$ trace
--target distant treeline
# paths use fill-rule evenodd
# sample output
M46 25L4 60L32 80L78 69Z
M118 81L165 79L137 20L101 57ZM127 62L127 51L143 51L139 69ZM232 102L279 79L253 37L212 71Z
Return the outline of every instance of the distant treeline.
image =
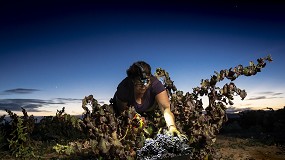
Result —
M235 115L229 115L228 117L228 121L226 122L221 130L221 134L227 134L245 136L261 138L269 138L274 139L275 143L280 143L285 144L285 105L282 109L274 110L270 108L269 108L265 110L249 110L241 112Z

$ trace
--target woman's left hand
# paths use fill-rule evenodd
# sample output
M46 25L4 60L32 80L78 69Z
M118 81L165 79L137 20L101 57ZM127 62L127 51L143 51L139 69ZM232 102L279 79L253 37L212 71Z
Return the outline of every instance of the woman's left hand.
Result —
M168 130L171 135L174 136L178 136L178 138L182 140L183 139L187 139L188 140L187 136L183 134L180 133L175 126L171 125L170 127L169 125L169 130Z

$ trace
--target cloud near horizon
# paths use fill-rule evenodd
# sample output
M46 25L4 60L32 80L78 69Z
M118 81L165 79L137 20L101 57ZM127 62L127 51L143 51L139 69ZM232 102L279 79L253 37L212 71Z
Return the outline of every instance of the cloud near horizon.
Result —
M249 100L256 100L269 99L281 98L285 97L280 95L282 95L285 93L277 92L267 91L269 92L258 92L257 94L263 95L261 96L257 96L246 99Z
M82 101L82 99L72 98L54 98L53 100L62 102L63 103L68 102L81 101Z
M21 107L25 108L27 111L34 112L43 112L43 110L39 110L39 108L50 105L55 104L59 104L61 105L69 103L67 102L81 101L80 99L66 98L57 98L55 99L50 100L34 99L0 99L0 110L4 110L7 109L13 111L20 111L22 110Z
M269 99L265 97L267 96L257 96L259 97L254 97L247 99L250 100L256 100L265 99Z
M280 92L266 91L264 92L257 92L257 94L262 94L262 95L266 94L271 95L277 95L284 94Z
M4 95L11 94L30 94L37 91L41 91L37 89L20 88L16 88L14 89L5 90L0 94Z
M229 107L226 109L227 114L228 113L233 113L231 114L236 113L248 110L253 110L253 109L249 107L245 108Z

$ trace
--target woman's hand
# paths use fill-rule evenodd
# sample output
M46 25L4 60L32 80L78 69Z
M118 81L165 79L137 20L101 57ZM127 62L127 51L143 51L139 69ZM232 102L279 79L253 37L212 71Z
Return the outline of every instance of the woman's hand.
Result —
M168 132L173 136L177 136L178 138L182 140L183 139L187 139L188 140L187 136L183 134L180 133L174 125L170 125L168 128Z

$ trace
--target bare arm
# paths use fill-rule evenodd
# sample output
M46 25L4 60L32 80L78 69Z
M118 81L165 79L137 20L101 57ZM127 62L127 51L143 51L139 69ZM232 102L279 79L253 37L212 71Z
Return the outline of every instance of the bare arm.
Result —
M167 92L165 89L164 91L160 93L155 97L158 104L162 113L163 113L168 129L171 127L175 127L176 128L175 122L175 118L173 114L170 109L170 103Z

